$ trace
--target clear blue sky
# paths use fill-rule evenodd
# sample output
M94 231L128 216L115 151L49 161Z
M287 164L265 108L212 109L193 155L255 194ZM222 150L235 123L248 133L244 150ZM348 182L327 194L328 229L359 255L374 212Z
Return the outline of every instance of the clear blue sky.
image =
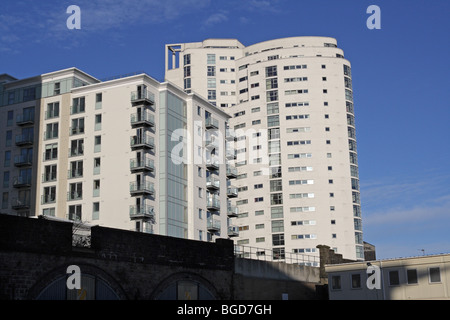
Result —
M100 79L111 76L143 70L158 80L164 79L164 44L201 41L208 38L237 38L245 45L275 38L295 36L334 36L352 64L363 216L364 240L377 246L377 258L388 258L421 255L424 248L426 254L450 252L450 62L450 1L446 0L230 0L109 0L99 1L85 0L57 1L3 0L0 9L0 72L23 78L74 66ZM81 30L70 30L66 28L67 7L73 4L81 7ZM367 7L374 4L381 8L381 30L370 30L366 27Z

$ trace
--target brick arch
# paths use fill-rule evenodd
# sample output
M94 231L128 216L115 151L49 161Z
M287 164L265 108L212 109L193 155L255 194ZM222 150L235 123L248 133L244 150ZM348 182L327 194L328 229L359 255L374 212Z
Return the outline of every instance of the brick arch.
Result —
M27 300L35 300L47 289L58 282L66 279L67 275L67 267L70 265L75 265L80 266L81 274L89 277L93 277L96 281L100 281L101 285L109 287L119 300L128 300L128 297L119 282L107 272L96 266L82 262L73 261L57 267L48 272L39 279L36 282L29 290L27 296Z
M193 284L197 284L199 292L199 298L205 298L205 296L209 294L210 297L206 297L206 299L217 300L222 299L222 298L215 287L210 281L198 274L190 272L179 272L171 275L167 277L159 283L153 291L150 297L151 300L162 300L167 299L167 290L171 290L175 285L176 287L182 282Z

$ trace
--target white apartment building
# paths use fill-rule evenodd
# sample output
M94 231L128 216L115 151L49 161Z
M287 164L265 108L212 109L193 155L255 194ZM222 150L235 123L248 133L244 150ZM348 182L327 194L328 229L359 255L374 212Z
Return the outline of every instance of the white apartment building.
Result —
M0 129L0 149L4 161L0 165L1 176L3 180L1 213L31 216L48 216L110 227L206 241L238 235L229 221L227 187L230 179L236 176L234 168L225 166L225 142L214 138L226 128L229 115L196 94L187 94L180 88L168 82L161 83L145 74L121 77L108 81L101 81L75 68L69 68L26 79L18 80L8 75L0 75Z
M294 37L267 41L247 46L234 39L209 39L202 42L171 44L166 45L166 79L173 82L188 92L195 92L230 114L229 130L234 132L235 140L228 140L231 150L228 158L234 162L238 172L237 180L233 183L239 192L232 204L238 207L238 215L232 222L239 227L239 237L234 238L236 244L271 250L274 256L283 259L287 253L297 253L318 255L317 244L328 245L347 259L364 260L358 169L351 71L351 63L344 58L343 50L337 47L336 39L325 37ZM262 250L255 253L261 255L266 252Z

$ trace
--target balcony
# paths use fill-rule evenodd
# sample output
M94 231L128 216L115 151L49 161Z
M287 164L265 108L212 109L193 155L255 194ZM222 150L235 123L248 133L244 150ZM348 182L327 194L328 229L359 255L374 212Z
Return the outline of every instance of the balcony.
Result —
M15 142L16 146L21 146L32 145L34 141L34 136L29 134L20 134L15 136Z
M130 159L130 168L131 172L145 172L145 171L149 172L153 172L155 168L154 165L154 160L150 159L151 158L141 157L143 158L138 158Z
M226 166L226 176L229 178L236 178L238 174L238 173L237 169L233 166L228 164Z
M227 146L226 153L226 159L231 160L235 160L237 158L237 154L235 149L229 149Z
M153 105L154 103L154 94L146 90L142 90L144 91L135 91L131 92L131 101L133 105L144 104L149 104Z
M149 136L132 136L130 140L130 145L133 150L138 149L153 149L155 145L154 144L154 138Z
M226 135L225 139L228 141L236 141L236 137L234 132L235 131L229 128L226 128Z
M155 126L155 122L154 115L148 112L139 112L131 115L130 119L131 125L133 128L141 126L146 126L153 127Z
M16 120L16 124L19 126L29 125L34 124L34 113L30 114L25 114L17 115Z
M130 219L134 220L135 219L146 219L153 220L154 218L154 207L152 206L146 205L138 206L134 205L130 205L130 210L129 215L130 213Z
M233 186L228 186L227 189L227 194L228 198L234 198L238 196L238 188Z
M206 180L206 188L210 190L218 190L220 187L220 180L212 176L208 176Z
M14 158L14 166L19 167L31 166L32 164L32 156L27 154L28 155L16 155Z
M205 141L205 147L208 149L212 149L217 148L220 146L219 142L220 140L218 136L213 135L209 134L209 136L207 133Z
M237 226L228 226L228 228L227 233L229 237L234 237L239 236L239 227Z
M130 182L130 194L133 195L154 195L154 184L150 182L139 182L141 183L135 182Z
M54 139L58 138L58 132L56 131L45 131L44 134L44 140L47 140Z
M67 193L67 200L70 201L81 200L83 199L82 195L82 191L71 191Z
M78 147L74 148L69 148L69 157L73 157L80 156L84 155L84 148L82 147Z
M218 196L214 195L210 195L207 199L207 209L212 211L216 211L220 210L220 200Z
M55 203L56 201L56 195L54 194L45 194L41 196L41 204L48 204Z
M25 199L16 198L12 199L12 209L14 210L18 210L29 209L30 207L30 201L29 199Z
M74 170L68 170L68 179L79 178L83 177L83 170L81 169L76 169Z
M220 231L221 227L221 221L216 219L212 216L207 219L207 230L210 232L216 232Z
M227 216L231 218L233 217L237 217L239 213L239 208L236 206L234 206L230 204L228 204L227 209Z
M42 174L42 182L50 182L58 180L56 178L56 171L52 171L54 172L50 172Z
M72 136L73 135L83 134L85 131L84 127L70 127L70 132L68 133Z
M82 113L86 112L85 111L85 104L83 103L75 105L74 105L70 107L70 114L72 115Z
M210 157L206 159L206 167L209 169L214 170L218 170L219 168L219 162L218 158L214 157Z
M212 116L208 116L210 117L206 118L205 125L206 129L218 129L219 127L219 121L213 117Z
M20 176L18 177L14 177L13 180L13 187L16 188L26 188L31 187L31 176L28 176L24 177Z

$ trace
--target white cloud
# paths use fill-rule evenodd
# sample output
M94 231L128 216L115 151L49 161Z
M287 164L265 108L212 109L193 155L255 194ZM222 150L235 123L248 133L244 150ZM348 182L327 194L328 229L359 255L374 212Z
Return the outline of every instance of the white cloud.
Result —
M210 26L224 22L228 20L228 18L226 14L224 13L215 13L208 17L204 23L206 26Z

